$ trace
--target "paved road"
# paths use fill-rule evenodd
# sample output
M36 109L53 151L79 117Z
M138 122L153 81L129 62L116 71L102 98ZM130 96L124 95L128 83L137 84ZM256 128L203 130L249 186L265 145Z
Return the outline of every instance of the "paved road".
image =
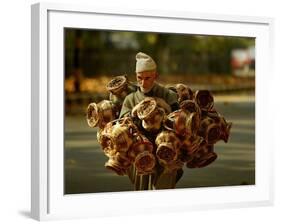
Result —
M215 105L216 109L229 121L233 122L230 138L227 144L221 141L215 145L215 150L218 155L218 159L207 167L199 169L184 169L184 175L178 183L176 188L215 186L223 186L247 184L255 184L255 122L254 99L235 100L227 98L219 101ZM132 186L127 177L118 176L114 173L105 169L104 164L107 160L96 141L96 129L90 129L87 125L84 117L74 116L66 116L65 145L65 193L82 193L101 192L124 191L132 190Z

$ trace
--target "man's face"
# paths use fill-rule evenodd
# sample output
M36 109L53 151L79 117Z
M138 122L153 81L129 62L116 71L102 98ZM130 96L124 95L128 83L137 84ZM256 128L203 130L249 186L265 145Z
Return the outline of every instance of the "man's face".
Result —
M138 84L142 92L149 92L152 88L157 77L157 75L156 71L144 71L146 72L142 72L136 73L136 76Z

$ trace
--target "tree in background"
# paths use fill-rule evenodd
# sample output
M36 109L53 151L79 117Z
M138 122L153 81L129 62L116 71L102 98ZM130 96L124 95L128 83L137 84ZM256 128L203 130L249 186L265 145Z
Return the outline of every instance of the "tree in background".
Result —
M255 44L255 38L239 37L191 35L181 34L153 33L140 32L87 30L73 29L65 29L65 76L67 77L75 71L79 74L83 73L86 77L90 77L98 75L105 75L134 74L135 56L137 52L141 51L153 56L159 66L158 70L161 74L166 75L171 74L175 75L194 74L202 75L207 74L231 74L231 66L230 62L232 50L238 48L247 48Z

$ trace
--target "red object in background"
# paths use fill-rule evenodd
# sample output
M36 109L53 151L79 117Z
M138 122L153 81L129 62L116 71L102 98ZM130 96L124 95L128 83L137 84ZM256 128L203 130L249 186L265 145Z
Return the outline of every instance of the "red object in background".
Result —
M251 61L250 55L248 49L236 49L232 51L231 58L231 67L234 69L241 68L246 65L250 65Z

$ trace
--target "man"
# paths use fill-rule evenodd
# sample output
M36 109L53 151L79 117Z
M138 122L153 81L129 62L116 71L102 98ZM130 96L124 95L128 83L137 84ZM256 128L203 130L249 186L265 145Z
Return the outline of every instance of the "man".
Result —
M156 97L161 99L165 102L160 103L166 103L170 106L173 111L179 108L177 100L177 94L173 91L162 86L156 82L158 75L156 68L157 68L156 64L152 58L144 53L140 52L136 55L136 77L138 85L137 91L130 94L124 99L123 105L120 114L120 118L130 113L134 106L140 102L146 97Z
M130 94L125 98L122 107L120 114L120 117L129 116L133 108L146 97L156 97L158 101L161 101L160 104L170 108L173 111L179 109L177 98L177 94L173 91L164 87L156 82L158 76L156 63L150 56L144 53L140 52L136 54L136 77L138 85L137 91ZM180 178L183 172L181 168L177 173L172 176L162 174L163 169L158 164L156 168L157 172L152 175L145 175L137 176L133 165L129 170L128 175L131 180L135 186L135 190L161 189L166 188L171 188L171 181L175 186L176 181Z

